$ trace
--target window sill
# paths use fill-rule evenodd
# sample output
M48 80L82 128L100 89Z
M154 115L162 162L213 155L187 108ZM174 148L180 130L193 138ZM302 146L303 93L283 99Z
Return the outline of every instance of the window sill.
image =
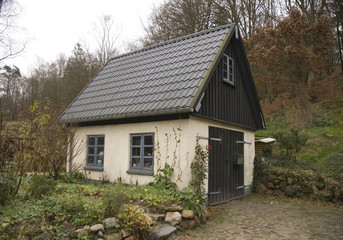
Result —
M85 166L84 168L85 170L98 171L103 171L104 170L103 166Z
M234 81L230 81L226 79L223 79L223 82L228 84L234 87L235 87L235 82Z
M131 174L142 175L153 176L153 170L149 170L137 169L130 169L126 171L126 173Z

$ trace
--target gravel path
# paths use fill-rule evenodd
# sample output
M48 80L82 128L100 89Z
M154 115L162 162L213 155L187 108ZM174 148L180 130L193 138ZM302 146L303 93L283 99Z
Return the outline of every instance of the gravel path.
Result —
M211 208L210 211L217 212L210 217L207 224L192 230L184 231L178 231L178 234L171 237L170 239L178 240L185 239L214 239L218 240L235 239L332 239L343 239L343 206L336 204L323 204L291 199L263 197L259 195L251 195L251 196Z

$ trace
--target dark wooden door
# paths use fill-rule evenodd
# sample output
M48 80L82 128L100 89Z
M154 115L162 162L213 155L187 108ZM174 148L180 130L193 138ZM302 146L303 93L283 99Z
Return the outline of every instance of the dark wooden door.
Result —
M212 148L209 154L209 175L208 181L209 185L208 204L213 205L227 202L230 200L244 196L244 143L244 133L210 126L209 129L209 138L210 136L209 144ZM211 138L219 138L223 141L211 141Z

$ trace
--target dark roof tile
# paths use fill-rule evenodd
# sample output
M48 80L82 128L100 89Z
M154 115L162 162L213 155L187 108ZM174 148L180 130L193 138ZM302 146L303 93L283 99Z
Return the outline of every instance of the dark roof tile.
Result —
M156 45L116 57L110 60L97 75L74 101L64 113L61 118L62 121L76 121L81 122L123 118L135 116L141 116L157 114L167 114L177 112L181 110L186 110L190 112L192 109L191 103L213 60L217 54L222 43L232 27L232 25L225 26L197 33L167 42Z

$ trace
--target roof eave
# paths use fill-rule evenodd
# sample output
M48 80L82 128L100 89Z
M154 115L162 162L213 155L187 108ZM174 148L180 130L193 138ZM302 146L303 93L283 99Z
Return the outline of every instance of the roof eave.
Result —
M131 113L119 115L114 115L101 117L77 119L61 119L60 121L64 123L83 123L99 121L115 120L132 118L145 117L158 116L176 114L192 113L195 110L191 107L184 107L186 108L173 109L154 111L133 113Z

